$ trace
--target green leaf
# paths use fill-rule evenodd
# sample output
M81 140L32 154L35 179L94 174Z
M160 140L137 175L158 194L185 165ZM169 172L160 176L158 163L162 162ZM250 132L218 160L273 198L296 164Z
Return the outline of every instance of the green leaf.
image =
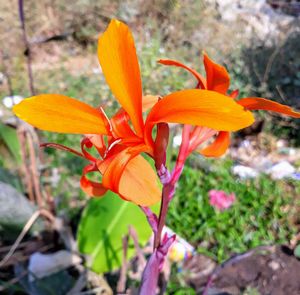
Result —
M18 164L22 163L21 162L20 145L19 139L18 141L17 133L15 129L4 124L0 122L0 140L4 140L3 141Z
M22 193L24 191L23 187L22 182L19 176L2 167L0 167L0 182L3 182L9 184L15 188L20 192Z
M107 192L105 196L99 199L95 198L90 200L82 215L78 230L77 236L79 251L90 256L90 266L95 272L100 273L111 271L121 266L122 262L122 237L128 234L128 229L129 225L133 226L137 232L140 245L144 246L151 236L151 230L144 214L138 206L123 200L111 192ZM134 255L135 251L131 244L128 249L128 257L130 258Z
M298 244L294 250L294 255L298 258L300 258L300 244Z

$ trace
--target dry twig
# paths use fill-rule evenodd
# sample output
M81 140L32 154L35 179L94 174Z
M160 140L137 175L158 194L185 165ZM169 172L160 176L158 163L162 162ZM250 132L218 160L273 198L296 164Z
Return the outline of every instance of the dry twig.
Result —
M123 237L122 242L123 253L121 270L120 272L120 276L119 280L117 284L117 290L118 294L123 294L125 293L126 285L126 276L128 263L127 262L127 256L128 244L129 236L127 235Z
M41 210L36 211L29 219L22 230L18 237L12 246L9 251L5 256L0 262L0 268L3 267L10 258L14 253L17 248L27 233L40 215L44 216L52 222L54 222L55 218L50 212L44 209L39 209Z

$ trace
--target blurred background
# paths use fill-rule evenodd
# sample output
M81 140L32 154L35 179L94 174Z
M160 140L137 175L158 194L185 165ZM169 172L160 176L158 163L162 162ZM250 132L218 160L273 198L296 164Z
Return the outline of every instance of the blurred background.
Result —
M261 96L300 109L300 1L258 0L181 0L130 1L104 0L60 0L24 1L24 22L20 16L19 1L0 1L0 229L0 290L9 294L79 294L106 284L96 273L106 272L107 294L115 290L120 273L92 264L91 271L97 278L69 293L85 270L85 262L78 260L75 267L72 259L84 259L79 256L61 259L73 262L59 269L64 275L53 277L58 271L51 272L49 285L47 273L40 279L41 285L29 275L43 272L34 263L33 255L38 253L46 255L68 250L69 254L77 251L76 236L80 227L86 237L79 237L79 252L90 254L89 243L95 248L97 241L90 242L86 236L95 234L106 216L94 221L81 221L93 208L84 209L89 200L80 189L79 180L85 161L66 152L38 147L38 142L55 142L74 148L79 147L81 136L39 132L16 120L11 111L12 105L35 93L60 93L76 98L95 106L103 105L108 114L112 114L118 106L106 84L97 60L97 38L104 31L111 18L117 18L129 24L134 36L142 74L144 93L164 95L172 91L195 87L195 82L189 74L180 69L158 65L156 61L161 58L176 59L203 73L202 52L207 52L212 59L226 67L231 76L231 90L240 89L240 97ZM205 159L196 154L191 157L185 169L167 219L168 226L195 248L193 264L183 261L170 263L167 294L197 294L216 265L225 261L234 254L240 254L261 246L273 247L273 268L266 269L266 277L246 274L246 278L227 279L227 284L217 279L218 290L227 290L228 294L266 294L264 282L277 271L285 272L278 260L283 259L289 267L298 267L299 248L300 172L300 121L264 112L257 112L255 125L236 134L229 152L219 160ZM236 200L229 210L218 212L210 205L208 192L213 189L235 194ZM179 128L173 127L169 163L172 167L180 139ZM282 289L291 284L286 277L280 284ZM61 286L60 276L67 287L60 291L53 286ZM134 277L127 280L127 287L136 285ZM299 294L299 284L288 294ZM21 231L26 237L14 244ZM118 255L122 256L121 235ZM261 257L255 258L253 263L261 263ZM221 277L231 276L230 270ZM83 294L98 294L95 290ZM291 255L296 260L287 260Z

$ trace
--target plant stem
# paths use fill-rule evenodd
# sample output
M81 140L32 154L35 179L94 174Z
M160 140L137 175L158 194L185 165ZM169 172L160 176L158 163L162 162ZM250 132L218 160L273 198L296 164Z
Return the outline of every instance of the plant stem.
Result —
M27 64L27 70L29 82L29 86L30 92L32 96L35 95L34 83L32 71L31 61L31 57L30 44L28 40L27 35L25 24L24 8L23 1L24 0L19 0L18 3L19 13L19 17L21 25L22 32L24 44L25 46L25 52Z
M161 236L163 228L164 227L168 209L169 204L172 197L174 195L175 189L174 185L172 183L168 183L163 186L162 197L160 213L159 215L158 222L157 232L155 236L154 245L154 249L156 249L160 246L161 240Z
M165 165L166 157L165 155L166 151L166 144L163 144L168 141L163 141L164 136L168 137L170 132L165 132L166 130L165 126L160 126L160 133L156 142L157 143L156 156L155 155L157 173L163 186L162 195L161 206L158 219L154 224L158 226L153 226L153 219L149 213L149 212L142 208L154 233L154 247L153 252L148 261L143 273L140 291L140 295L155 295L158 282L159 275L169 248L176 238L176 235L169 237L165 234L162 240L162 234L165 223L169 205L175 193L175 187L183 170L185 161L190 152L189 149L189 145L191 130L191 126L186 124L183 128L182 137L182 142L174 169L171 175Z

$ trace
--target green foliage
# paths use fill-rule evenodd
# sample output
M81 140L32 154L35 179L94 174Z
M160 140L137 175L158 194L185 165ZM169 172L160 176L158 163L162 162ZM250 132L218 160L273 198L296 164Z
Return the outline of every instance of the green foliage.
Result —
M16 129L13 128L8 126L1 122L0 123L0 143L2 140L10 152L14 159L17 164L20 164L21 162L20 145L20 143L17 136Z
M298 258L300 258L300 245L297 245L295 249L294 250L294 255Z
M247 288L243 293L243 295L260 295L260 293L256 288L248 287Z
M296 109L300 109L300 59L299 54L300 46L299 39L300 35L297 30L292 33L287 35L280 45L277 41L272 45L267 45L254 39L250 46L242 46L241 51L235 51L231 56L227 65L229 72L231 76L234 88L238 88L241 90L240 97L247 96L253 96L264 97L291 106ZM264 112L263 118L267 118L266 130L277 136L286 138L296 145L300 145L299 129L300 127L300 120L298 119L273 115L268 115Z
M8 170L1 167L0 168L0 182L2 182L8 184L9 184L15 188L20 192L23 192L23 186L20 177L16 175Z
M143 245L150 239L151 231L147 221L143 213L139 207L129 202L124 201L109 191L103 198L90 200L84 211L79 225L77 238L80 252L90 255L90 260L89 264L95 272L100 273L111 271L121 266L122 260L122 237L128 234L129 225L133 226L137 232L140 244ZM128 251L128 257L132 257L135 252L131 242Z
M187 164L178 186L176 194L169 211L167 221L169 226L177 233L195 245L199 246L198 250L212 256L219 261L223 261L234 253L240 253L259 245L288 242L291 237L296 231L296 227L293 223L292 217L294 210L292 206L296 203L294 196L299 188L299 184L288 188L293 190L287 194L287 184L283 182L276 182L264 176L254 180L238 181L230 172L231 163L218 160L220 164L216 167L211 161L212 170L191 168ZM217 212L209 205L208 192L211 188L235 193L238 201L229 209L221 213Z

